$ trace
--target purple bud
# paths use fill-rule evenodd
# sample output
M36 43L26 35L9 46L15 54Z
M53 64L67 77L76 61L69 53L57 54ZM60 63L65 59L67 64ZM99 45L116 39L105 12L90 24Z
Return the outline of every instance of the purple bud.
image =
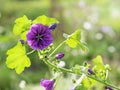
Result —
M25 43L25 41L21 39L22 40L18 40L22 43L20 44L23 44Z
M111 87L107 86L105 86L105 89L108 90L113 90Z
M50 30L54 30L57 26L57 24L54 24L49 27Z
M93 70L89 68L88 71L89 74L95 74Z
M54 90L54 81L50 80L48 80L42 79L40 83L45 89L46 90Z
M60 59L64 57L64 53L63 52L59 52L55 57L56 59Z

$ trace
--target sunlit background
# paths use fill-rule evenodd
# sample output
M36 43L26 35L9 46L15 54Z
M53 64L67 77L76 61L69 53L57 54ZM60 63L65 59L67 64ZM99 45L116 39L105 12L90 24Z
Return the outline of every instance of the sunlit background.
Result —
M110 76L112 80L115 85L120 86L120 32L120 0L0 0L0 90L43 90L43 88L39 85L41 77L42 78L51 78L48 67L41 61L38 58L36 54L30 55L29 56L31 59L32 64L31 67L26 69L23 74L17 75L14 70L11 70L7 68L5 64L6 56L6 51L11 48L16 44L18 40L18 36L15 36L12 32L13 27L15 19L24 15L28 16L28 18L34 20L37 16L44 15L51 17L57 18L60 22L58 26L54 32L53 30L53 35L55 43L55 47L64 39L62 35L63 33L67 33L70 34L77 29L81 29L82 33L83 40L86 41L89 52L85 53L81 51L82 50L78 47L77 49L72 49L66 46L66 45L59 49L59 51L61 51L65 52L65 56L62 60L61 65L65 64L65 67L70 68L76 64L82 64L83 60L91 62L92 58L96 57L98 54L102 56L105 63L109 63L111 65L112 71L110 72ZM69 90L72 86L72 81L68 78L73 78L68 76L63 78L62 78L58 84L58 85L55 90ZM100 84L101 85L96 85L93 90L104 90L102 85Z

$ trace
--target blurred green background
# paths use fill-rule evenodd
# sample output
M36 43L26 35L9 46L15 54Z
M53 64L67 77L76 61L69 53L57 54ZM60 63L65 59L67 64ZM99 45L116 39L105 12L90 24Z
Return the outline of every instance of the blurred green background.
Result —
M112 70L110 73L110 75L114 84L120 86L120 64L120 41L119 43L120 37L120 0L0 0L0 90L43 90L39 85L40 79L44 77L48 78L50 74L48 68L44 63L39 61L37 56L36 53L28 56L32 59L31 60L32 64L31 67L26 69L24 73L17 75L14 70L11 70L7 68L5 64L6 56L6 51L11 48L16 44L18 40L18 36L15 36L12 32L13 27L15 19L24 15L28 16L28 18L32 20L41 15L45 15L51 17L57 18L60 22L58 26L54 32L53 30L53 35L55 43L55 48L57 44L58 44L64 39L62 35L63 33L67 33L70 34L79 28L82 29L82 34L83 38L82 39L86 42L89 49L89 52L85 53L80 50L80 48L74 49L72 49L66 46L61 47L58 52L61 51L65 52L65 56L62 61L65 61L67 69L68 68L70 68L76 64L80 64L85 60L90 62L91 60L99 54L102 55L103 59L105 63L109 63L111 66ZM71 87L69 82L72 82L67 78L62 79L66 84L64 88L63 88L62 84L59 84L58 89L55 90L67 90ZM100 89L96 88L92 90L103 90L102 85Z

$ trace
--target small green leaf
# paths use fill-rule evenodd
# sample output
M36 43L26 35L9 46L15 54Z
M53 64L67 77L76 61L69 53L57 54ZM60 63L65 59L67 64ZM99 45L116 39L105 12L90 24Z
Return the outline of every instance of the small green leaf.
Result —
M102 58L99 54L94 60L93 58L94 67L92 68L95 72L95 76L96 75L98 79L105 80L106 80L108 76L108 72L106 68L105 67L104 62L103 64Z
M30 20L24 15L23 17L18 18L15 20L15 24L13 29L13 33L17 35L19 35L25 32L26 31L28 31L31 25L32 21ZM22 39L25 40L26 40L26 38Z
M26 35L28 31L23 32L21 35L20 35L22 40L27 40Z
M83 79L82 83L87 90L88 90L88 88L92 87L92 85L93 87L96 81L90 78L87 78L87 77Z
M49 26L55 23L58 24L60 22L58 20L54 18L50 18L44 15L37 17L33 22L33 24L35 24L39 23L44 25L48 25Z
M87 90L89 89L85 88L83 84L78 85L75 89L76 90Z
M21 42L20 44L19 42L16 46L11 49L7 51L7 55L8 55L6 62L7 67L11 69L15 69L17 74L19 74L23 72L25 67L29 67L31 64L30 60L29 59L26 54L25 46L22 46Z
M94 60L93 58L93 62L97 69L100 70L100 69L104 70L105 68L103 63L102 58L99 54Z
M76 66L72 67L72 71L78 74L81 74L81 70L80 65L74 65Z
M68 39L66 40L66 44L67 44L72 48L77 48L75 47L80 46L82 50L86 51L87 49L85 45L83 44L81 43L83 42L80 42L81 37L81 33L79 29L77 30L73 33L74 34L69 35Z
M31 24L31 20L29 20L25 15L22 17L18 18L15 20L15 24L13 29L13 33L17 35L18 35L27 30L29 30L29 28Z
M69 46L72 48L76 48L78 44L79 43L75 42L77 41L71 38L70 38L66 40L66 42L68 45Z

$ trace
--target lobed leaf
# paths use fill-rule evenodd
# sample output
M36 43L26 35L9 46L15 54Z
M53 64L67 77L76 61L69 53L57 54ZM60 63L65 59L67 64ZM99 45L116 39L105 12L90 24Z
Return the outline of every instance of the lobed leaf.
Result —
M20 35L26 31L28 31L31 25L32 21L30 20L24 15L23 17L18 18L15 20L15 24L13 28L13 33L17 35ZM21 38L24 40L26 40L26 37L23 37L25 38Z
M96 81L92 79L86 77L86 78L83 79L82 83L87 90L88 90L88 88L92 87L92 85L93 87Z
M102 58L99 54L94 60L93 58L93 62L96 67L98 70L103 69L105 69L102 59Z
M81 49L85 51L87 50L86 46L83 44L82 43L80 40L81 38L81 33L79 29L77 30L72 34L70 35L69 36L66 41L66 45L67 43L69 47L70 46L72 48L77 48L75 47L80 46ZM65 35L67 34L64 34L64 37L67 37Z
M25 46L22 46L21 42L20 44L19 42L16 46L11 49L7 51L7 55L8 55L6 62L7 67L11 69L15 69L17 74L19 74L23 72L25 67L29 67L31 64L30 59L27 57L25 49Z
M57 24L60 22L58 20L54 18L50 18L44 15L41 16L37 17L33 22L33 24L37 24L38 23L49 26L56 23Z

